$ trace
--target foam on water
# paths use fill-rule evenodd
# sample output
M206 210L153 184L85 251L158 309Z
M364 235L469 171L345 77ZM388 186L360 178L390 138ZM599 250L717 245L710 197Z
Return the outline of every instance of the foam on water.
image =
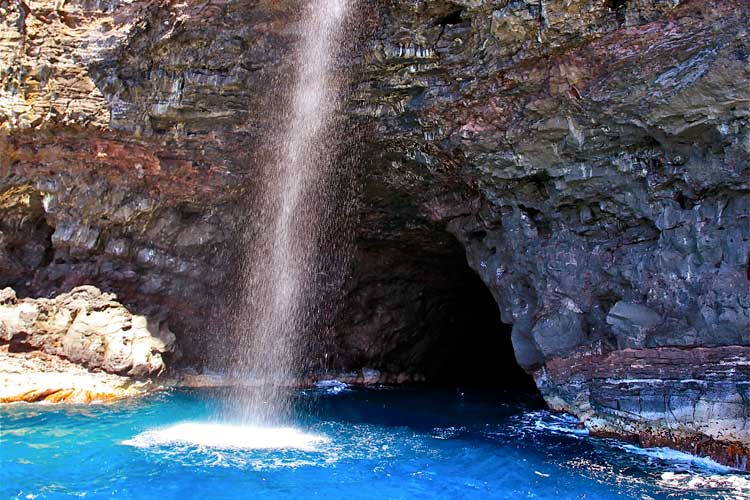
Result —
M147 448L174 445L192 445L206 448L240 450L258 450L262 449L316 451L317 447L330 441L327 437L313 434L308 434L296 429L287 427L271 428L202 423L182 423L173 426L144 432L131 439L123 441L122 444L141 448Z
M661 478L656 482L663 487L677 490L688 491L698 491L721 490L731 492L737 500L744 499L750 499L750 479L734 474L725 475L721 474L700 475L685 473L666 472L661 474Z
M701 457L669 448L663 447L647 448L643 448L633 445L622 445L622 448L626 451L633 454L645 456L649 458L659 460L670 464L691 466L697 468L710 471L722 473L729 473L732 469L726 466L722 465L707 457Z
M557 434L561 434L579 438L588 436L589 432L586 428L582 427L580 422L575 416L563 413L555 413L545 410L527 412L518 417L520 425L520 429L524 431L543 432L551 432Z
M335 380L324 380L316 382L315 385L316 389L322 390L326 394L334 395L350 391L348 384L334 379Z
M424 448L423 437L416 436L403 429L397 430L397 435L385 434L379 426L365 425L355 425L356 432L350 433L350 428L334 423L326 425L318 432L306 433L294 428L265 428L202 423L184 423L144 432L120 443L142 450L155 459L191 467L214 467L261 471L303 467L328 467L342 460L393 459L402 445L412 449ZM337 436L336 440L326 437L329 435Z

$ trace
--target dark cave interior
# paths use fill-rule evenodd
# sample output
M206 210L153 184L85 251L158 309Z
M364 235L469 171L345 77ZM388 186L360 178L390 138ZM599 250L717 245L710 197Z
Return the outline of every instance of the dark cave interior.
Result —
M516 361L511 340L511 326L502 322L497 305L492 295L476 273L468 267L463 258L464 272L459 273L463 280L456 283L454 313L457 316L452 328L446 330L438 340L432 354L434 361L430 379L436 384L457 386L487 390L506 390L524 392L538 392L532 377L521 368Z

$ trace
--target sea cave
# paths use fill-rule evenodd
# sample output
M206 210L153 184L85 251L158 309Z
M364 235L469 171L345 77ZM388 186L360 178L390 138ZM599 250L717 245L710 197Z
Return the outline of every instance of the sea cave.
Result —
M0 0L0 495L4 498L125 498L535 499L626 498L750 499L750 118L749 4L735 0L475 0L97 0Z

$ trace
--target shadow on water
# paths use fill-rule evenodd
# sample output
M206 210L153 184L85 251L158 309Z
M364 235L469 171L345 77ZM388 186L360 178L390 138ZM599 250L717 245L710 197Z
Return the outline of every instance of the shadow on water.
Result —
M331 420L353 423L366 423L387 426L408 426L419 432L437 426L448 426L489 423L498 421L530 409L540 410L546 407L539 394L510 391L495 391L476 389L467 390L456 388L415 386L382 386L375 388L349 388L332 396L321 389L306 390L298 394L295 400L298 418L304 419L306 414L316 419Z

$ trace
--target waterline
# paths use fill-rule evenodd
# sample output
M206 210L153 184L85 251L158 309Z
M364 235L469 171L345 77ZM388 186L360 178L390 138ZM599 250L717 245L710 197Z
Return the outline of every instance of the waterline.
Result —
M609 500L632 498L712 500L750 498L747 476L707 470L692 461L677 463L622 450L621 442L557 432L567 424L535 403L505 395L405 389L373 390L352 387L348 392L321 396L298 390L296 395L311 404L288 425L300 433L329 439L312 443L310 452L304 439L275 439L271 442L246 439L237 429L246 427L235 422L218 428L223 440L200 438L214 432L204 427L223 403L217 390L176 390L133 401L124 401L92 407L5 405L0 410L3 439L0 455L0 498L123 498L128 499L197 498L262 498L272 500L315 498L374 500L385 498L428 498L438 500L504 498L527 498L557 500L563 497L582 497ZM187 424L201 424L188 432L151 433ZM260 449L260 444L276 447Z

